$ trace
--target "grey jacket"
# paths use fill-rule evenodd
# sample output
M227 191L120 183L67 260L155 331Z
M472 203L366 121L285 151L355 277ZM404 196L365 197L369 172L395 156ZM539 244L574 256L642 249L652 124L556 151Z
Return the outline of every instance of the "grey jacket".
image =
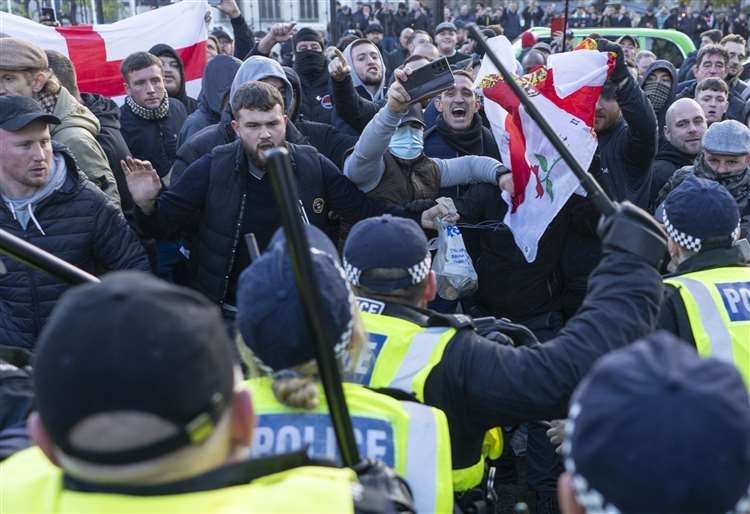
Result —
M376 188L383 176L386 167L383 156L388 149L390 139L400 123L403 113L393 113L386 104L367 125L354 148L353 153L345 160L344 173L361 190L366 193ZM465 156L451 159L432 159L440 171L440 188L458 185L486 182L485 183L497 184L498 175L507 171L500 162L492 158L483 156Z

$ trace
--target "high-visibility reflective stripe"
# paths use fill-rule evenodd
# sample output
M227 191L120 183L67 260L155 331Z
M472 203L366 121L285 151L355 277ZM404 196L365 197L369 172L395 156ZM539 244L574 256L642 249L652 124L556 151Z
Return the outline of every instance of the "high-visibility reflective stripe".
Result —
M428 327L415 335L397 373L388 387L399 389L408 392L413 392L413 379L418 373L428 366L433 353L436 347L440 342L442 336L452 328L440 327Z
M402 407L407 411L409 418L409 436L407 454L407 471L406 478L410 485L415 499L419 499L417 512L436 512L437 492L437 454L440 450L437 445L435 418L431 408L414 402L401 402Z
M480 484L484 473L484 457L483 455L477 463L467 468L454 469L452 473L453 477L453 484L455 492L462 492L470 489Z
M670 281L676 282L682 284L690 293L696 302L703 327L710 339L710 352L712 356L729 363L734 363L732 344L732 337L708 288L700 281L689 278L683 276L671 278ZM698 350L703 351L699 346Z

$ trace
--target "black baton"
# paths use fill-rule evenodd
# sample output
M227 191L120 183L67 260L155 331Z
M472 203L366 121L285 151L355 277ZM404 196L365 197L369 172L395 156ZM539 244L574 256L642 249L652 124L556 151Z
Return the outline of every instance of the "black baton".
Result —
M317 363L331 418L343 463L346 467L352 467L361 462L354 435L350 416L343 392L339 370L333 350L332 342L336 337L331 331L331 327L323 325L320 292L317 278L313 271L312 259L304 226L298 212L299 198L287 150L283 147L264 151L274 192L281 214L282 221L297 286L304 308L306 324L314 337Z
M0 252L39 271L47 273L62 281L72 285L78 285L86 283L95 283L100 281L98 278L46 251L0 228Z

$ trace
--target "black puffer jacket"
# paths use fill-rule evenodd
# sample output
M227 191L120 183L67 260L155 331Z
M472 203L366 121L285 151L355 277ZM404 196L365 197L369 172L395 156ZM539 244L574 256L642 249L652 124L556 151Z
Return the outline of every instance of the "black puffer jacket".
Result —
M120 130L120 108L110 99L99 94L87 93L81 93L82 103L96 116L100 123L100 131L95 138L104 151L116 181L121 201L121 207L126 218L131 219L134 205L120 162L131 154Z
M64 154L67 171L67 177L61 188L52 192L33 207L33 214L44 233L31 221L25 231L15 219L5 202L0 200L0 228L5 230L91 273L101 269L110 270L130 269L149 270L148 260L141 244L117 208L78 170L73 159L63 147L55 146L55 152ZM47 274L38 272L6 256L0 257L8 272L0 276L0 344L33 349L39 333L59 298L70 286Z
M169 116L159 120L147 120L136 115L125 102L121 107L121 132L134 158L150 161L161 178L167 175L175 159L177 150L177 138L183 124L187 117L187 113L183 104L174 98L169 98Z

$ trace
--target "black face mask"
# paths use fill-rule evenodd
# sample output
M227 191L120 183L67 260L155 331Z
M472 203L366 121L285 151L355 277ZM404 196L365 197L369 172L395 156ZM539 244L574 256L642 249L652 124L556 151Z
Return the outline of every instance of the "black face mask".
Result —
M310 50L302 50L295 53L295 58L294 67L299 74L303 77L312 79L320 75L324 70L326 66L325 55L321 52Z

